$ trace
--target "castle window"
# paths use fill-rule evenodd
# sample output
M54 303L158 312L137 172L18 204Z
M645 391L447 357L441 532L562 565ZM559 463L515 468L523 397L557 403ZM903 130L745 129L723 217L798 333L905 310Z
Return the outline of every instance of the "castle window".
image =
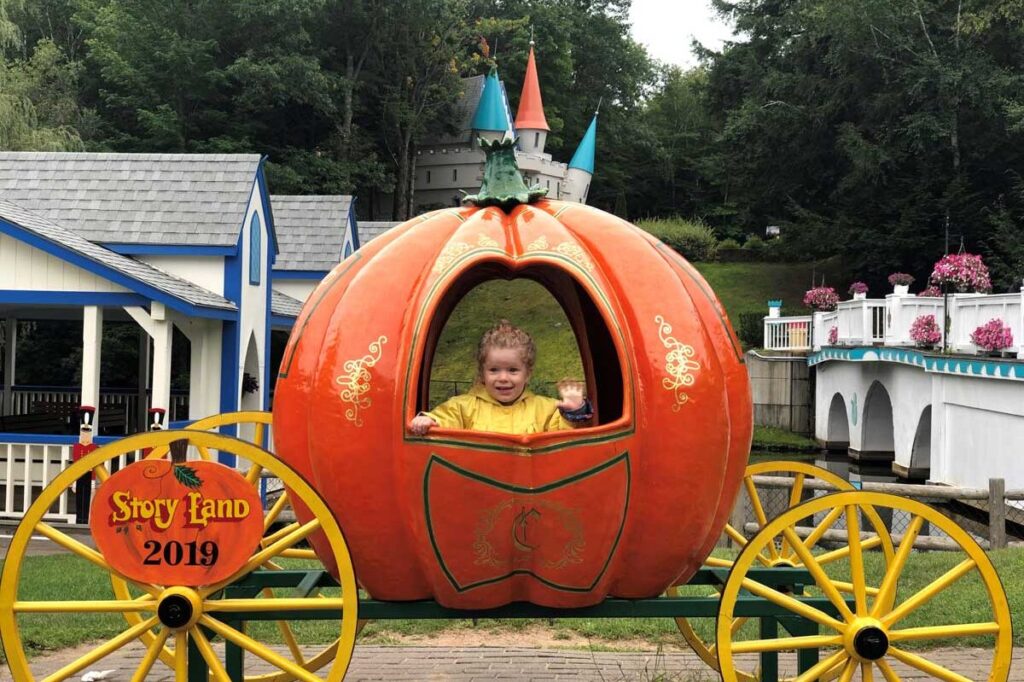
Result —
M453 182L458 180L458 170L453 168L452 173L452 180Z
M431 171L427 169L426 174L426 182L428 185L431 181Z
M539 132L535 132L535 140L534 145L535 147L539 147L539 140L540 134Z
M556 197L560 197L560 181L556 181Z
M550 179L546 180L546 187L549 191L550 190Z
M249 282L253 285L259 285L261 274L261 224L258 213L253 213L250 223L250 250L249 273Z

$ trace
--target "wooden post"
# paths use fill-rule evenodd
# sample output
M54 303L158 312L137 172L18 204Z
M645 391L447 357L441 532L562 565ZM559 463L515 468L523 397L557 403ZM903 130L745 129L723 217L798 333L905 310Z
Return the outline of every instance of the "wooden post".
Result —
M991 549L998 549L1007 547L1006 524L1005 488L1005 480L1001 478L989 478L989 497L988 501L989 513L989 537Z

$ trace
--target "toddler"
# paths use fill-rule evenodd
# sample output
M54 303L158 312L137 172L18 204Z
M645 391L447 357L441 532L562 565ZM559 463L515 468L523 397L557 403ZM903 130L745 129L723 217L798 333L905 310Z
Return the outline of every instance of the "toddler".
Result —
M574 428L589 422L593 416L590 402L583 396L583 383L567 379L557 384L561 400L536 395L526 388L534 366L536 351L534 343L528 333L503 320L483 334L477 353L478 370L477 381L468 393L453 397L429 412L419 413L407 426L414 435L424 435L433 427L484 431L521 435Z

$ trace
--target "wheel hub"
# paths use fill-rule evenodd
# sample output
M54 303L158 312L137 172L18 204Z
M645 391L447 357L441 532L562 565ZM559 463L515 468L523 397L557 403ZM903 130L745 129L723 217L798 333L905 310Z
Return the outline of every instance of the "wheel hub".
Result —
M196 624L202 614L201 599L195 590L183 587L174 587L166 590L160 595L157 610L157 617L163 625L172 630L177 631L189 628Z
M885 656L889 647L889 640L884 630L875 626L868 626L860 629L854 637L853 642L853 646L858 656L865 660L870 661L878 660Z

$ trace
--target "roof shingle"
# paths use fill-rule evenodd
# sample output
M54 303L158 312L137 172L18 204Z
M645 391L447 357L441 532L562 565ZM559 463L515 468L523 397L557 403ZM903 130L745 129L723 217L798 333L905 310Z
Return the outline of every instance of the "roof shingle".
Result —
M338 195L320 196L272 195L271 202L280 250L274 262L274 270L328 271L341 261L344 236L352 200L351 196Z

